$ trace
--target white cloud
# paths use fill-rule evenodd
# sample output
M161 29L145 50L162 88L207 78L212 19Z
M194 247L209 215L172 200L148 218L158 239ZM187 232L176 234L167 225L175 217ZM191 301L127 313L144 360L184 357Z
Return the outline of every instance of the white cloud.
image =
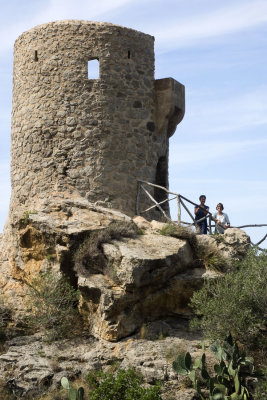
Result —
M195 96L192 92L188 97L188 104L184 123L192 130L191 126L197 123L198 127L198 132L202 132L206 134L225 133L232 133L236 131L247 130L260 126L267 125L267 88L263 86L246 93L241 93L237 96L233 96L229 93L229 98L219 98L221 92L217 89L213 94L199 93Z
M198 13L198 15L193 17L187 17L183 15L179 20L179 14L174 24L169 22L169 25L160 24L160 28L156 29L157 43L160 52L165 52L175 48L184 47L196 44L203 40L231 34L265 23L267 20L267 2L263 0L242 2L237 5L232 5L228 7L222 7L214 11Z
M185 165L189 165L191 166L196 164L201 165L206 164L213 160L218 160L223 157L224 163L227 158L231 157L245 151L251 151L251 147L257 146L260 148L267 145L267 139L255 139L257 140L231 141L209 141L189 143L184 144L179 142L173 143L170 147L170 168L174 168L178 166Z
M3 27L0 31L1 37L6 39L0 41L0 53L11 49L16 38L23 32L37 25L57 20L66 19L74 19L97 20L101 15L117 9L128 4L134 3L134 0L100 0L96 1L80 0L72 1L74 0L51 0L48 2L43 1L44 7L35 14L25 15L23 21L9 24Z
M184 0L173 4L171 0L167 0L165 10L173 10L173 12L165 13L161 19L161 9L156 2L149 0L109 0L100 0L96 1L90 0L51 0L47 2L43 1L43 8L38 7L38 11L25 13L23 20L18 17L16 22L7 25L3 25L0 31L1 37L6 39L0 42L0 53L11 48L15 40L22 32L31 28L36 25L61 19L79 19L94 20L105 19L111 14L118 21L117 14L120 15L118 20L127 19L133 10L136 19L130 24L139 27L139 21L136 15L136 8L146 7L147 11L150 7L152 18L147 18L146 22L143 21L142 26L146 31L150 31L157 38L156 45L160 52L165 52L177 48L196 44L206 39L214 38L242 31L267 22L267 0L256 0L236 3L210 11L211 7L215 8L219 3L212 2L204 7L196 5L193 11L187 7ZM123 7L124 13L120 14ZM157 14L157 6L159 11Z
M42 19L46 22L52 20L61 19L65 19L69 18L72 19L79 18L88 20L98 17L103 14L123 6L135 2L132 0L100 0L96 1L80 0L76 1L70 0L50 0L49 5L39 16L38 14L38 20Z

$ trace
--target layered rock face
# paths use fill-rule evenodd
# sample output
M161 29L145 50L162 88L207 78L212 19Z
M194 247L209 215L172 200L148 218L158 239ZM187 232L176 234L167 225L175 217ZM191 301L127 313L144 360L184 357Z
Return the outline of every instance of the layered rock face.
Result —
M103 253L113 270L109 277L88 272L88 277L84 270L79 274L78 283L83 299L81 310L84 315L88 315L88 321L95 336L102 337L108 340L117 340L123 337L128 336L140 328L145 321L153 320L170 315L185 315L189 312L187 304L195 288L199 285L203 271L194 271L192 252L187 242L173 238L164 237L152 233L131 239L126 239L103 245Z
M206 271L187 239L162 236L159 230L165 225L155 221L151 223L138 216L133 222L130 217L117 211L94 206L85 201L76 202L62 201L58 203L49 203L37 213L29 215L18 221L14 228L18 245L9 257L12 261L1 259L1 284L2 290L18 310L23 311L23 300L25 296L25 284L33 279L39 272L53 271L63 273L68 276L72 285L81 291L80 312L83 318L89 334L111 341L116 341L139 330L143 323L171 316L188 317L190 313L188 303L194 290L201 287L204 278L215 273ZM241 230L229 229L225 235L219 251L230 260L234 258L238 259L244 256L249 245L249 238ZM108 230L115 224L117 232L125 225L135 229L135 236L123 234L116 239L105 237L95 248L91 247L91 238ZM199 242L205 241L218 250L216 240L205 235L197 237ZM77 257L82 252L84 256ZM96 249L96 255L92 255Z

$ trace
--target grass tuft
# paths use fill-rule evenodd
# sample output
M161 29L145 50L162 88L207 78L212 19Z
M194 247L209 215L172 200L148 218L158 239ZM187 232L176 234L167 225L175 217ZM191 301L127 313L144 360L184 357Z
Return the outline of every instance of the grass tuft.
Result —
M95 274L108 274L107 261L102 251L102 244L111 242L114 240L119 240L124 237L135 237L140 234L139 228L132 222L122 221L117 221L111 223L107 228L92 232L89 237L88 236L77 250L74 256L75 269L81 273L86 275ZM115 271L111 273L111 278L114 278Z

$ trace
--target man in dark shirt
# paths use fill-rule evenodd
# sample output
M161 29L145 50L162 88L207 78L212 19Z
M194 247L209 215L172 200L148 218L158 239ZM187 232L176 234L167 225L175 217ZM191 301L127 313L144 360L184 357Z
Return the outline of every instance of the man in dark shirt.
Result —
M200 204L199 206L195 206L194 212L195 214L195 219L196 221L206 216L207 215L207 211L206 213L205 210L209 211L209 207L205 205L206 197L205 195L201 195L199 198L200 202ZM200 229L200 233L203 234L207 234L207 220L206 218L202 221L197 223Z

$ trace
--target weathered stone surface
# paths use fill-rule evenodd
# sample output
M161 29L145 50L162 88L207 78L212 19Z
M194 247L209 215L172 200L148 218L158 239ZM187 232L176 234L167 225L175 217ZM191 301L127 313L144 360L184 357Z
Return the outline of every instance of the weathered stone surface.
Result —
M73 256L86 237L91 233L106 228L114 221L132 221L129 217L117 211L94 206L85 200L75 202L58 199L58 201L45 202L41 211L22 217L9 232L10 246L3 255L0 265L1 269L1 289L14 305L18 312L23 312L23 300L25 296L25 284L39 272L44 272L48 270L61 271L69 277L71 282L76 282L82 294L80 305L80 311L83 316L89 333L107 340L115 341L132 334L146 321L158 320L170 315L189 316L188 302L194 291L201 287L204 278L213 278L213 274L208 272L193 258L197 257L187 241L171 237L163 236L158 233L164 224L155 221L149 222L140 217L134 218L143 234L130 238L124 237L119 240L109 240L101 245L101 268L91 268L90 264L76 265ZM198 242L218 251L230 261L244 257L250 240L245 233L237 229L228 229L225 234L212 237L207 235L198 235Z
M18 337L8 342L6 351L0 357L0 377L18 398L29 399L40 393L44 393L59 387L61 378L65 376L71 379L84 376L93 369L102 369L107 372L116 370L120 368L134 368L143 375L147 384L153 384L158 380L162 380L162 400L194 400L196 392L192 389L184 387L182 377L178 379L176 374L172 368L172 361L179 352L190 351L193 357L199 356L199 346L201 338L189 331L186 323L178 319L170 319L157 323L151 323L144 325L142 331L131 337L116 343L107 342L103 339L99 341L91 337L80 337L69 340L63 340L50 344L44 343L39 335L28 337Z
M123 368L133 366L145 376L147 384L159 379L166 383L162 399L193 400L195 392L177 390L177 378L171 367L171 359L180 351L188 350L196 354L196 342L180 321L189 315L188 302L194 290L199 287L207 273L195 259L195 254L186 240L158 235L164 225L157 221L149 222L140 217L135 218L136 225L143 230L143 235L103 241L97 246L102 264L98 270L85 263L82 268L75 261L74 255L85 239L97 231L107 229L115 221L130 222L135 213L138 179L153 182L168 188L168 154L169 138L184 115L184 87L171 78L154 81L154 38L139 32L111 24L82 21L58 21L36 27L20 36L16 41L14 55L14 80L12 122L12 192L9 216L4 232L0 237L0 290L15 310L15 319L23 315L27 284L37 273L51 270L68 275L71 283L81 291L80 313L84 316L86 337L46 344L40 340L40 335L16 338L9 342L7 351L0 356L0 378L7 382L17 397L30 398L47 387L55 387L63 376L73 377L86 373L93 368L107 369L114 361ZM199 237L199 243L206 242L231 259L244 256L249 239L230 228L222 238ZM87 75L87 64L92 58L100 61L100 79L91 79ZM165 200L167 193L149 188L157 201ZM143 194L139 195L141 210L151 205ZM155 207L148 218L159 218ZM162 205L168 214L168 203ZM167 339L154 341L168 335Z
M18 398L27 398L59 386L61 377L73 378L86 374L92 369L101 368L107 371L115 366L124 368L133 367L143 374L147 383L152 385L158 378L164 382L162 400L195 400L195 390L184 388L184 381L176 376L172 368L172 361L178 352L190 351L193 357L199 355L199 339L186 329L189 313L188 302L194 290L200 287L204 278L213 278L213 274L199 267L189 243L185 240L159 235L164 224L157 222L149 222L140 217L134 219L143 234L130 238L123 237L119 240L112 240L101 245L101 253L105 261L105 267L102 273L97 273L85 265L81 269L74 265L73 252L90 233L105 229L114 221L132 221L129 217L115 210L102 208L89 203L85 200L75 201L59 199L43 203L42 209L23 218L17 219L17 223L9 226L0 242L1 248L1 289L19 311L23 312L23 304L25 283L39 271L46 271L50 269L63 272L76 281L81 292L80 311L84 318L86 336L56 342L50 345L43 342L39 334L33 336L16 338L7 343L7 351L0 356L0 378L11 388ZM249 239L243 232L235 229L229 229L222 238L205 235L198 236L198 242L221 250L228 256L240 257L244 255ZM2 244L10 239L9 247Z
M184 115L184 86L171 78L154 80L154 37L131 29L109 23L75 20L48 22L25 32L16 40L14 50L14 72L12 126L12 165L11 169L12 189L10 208L10 217L16 211L39 210L41 200L57 193L68 199L84 199L118 209L131 216L135 215L138 178L168 186L168 154L169 138ZM92 80L88 72L88 64L92 60L99 60L99 77ZM140 206L147 209L148 201L146 196L140 195ZM156 209L150 213L156 218Z
M119 220L130 221L130 218L116 210L106 209L92 205L87 200L75 201L64 201L59 198L56 200L44 201L41 209L38 213L34 212L25 216L16 214L16 224L9 224L0 243L0 286L1 290L18 311L23 311L23 299L25 295L25 282L27 282L39 272L44 272L52 268L63 271L72 278L75 272L69 268L65 267L66 261L72 249L72 246L79 246L84 236L89 234L89 232L103 228L107 226L113 221Z
M194 269L192 251L188 243L178 239L151 234L146 234L134 239L126 239L103 245L103 251L108 263L112 268L112 272L109 277L101 275L91 275L88 270L88 276L83 276L85 271L77 272L79 277L78 284L86 304L81 306L81 310L84 315L88 314L88 320L92 327L92 333L108 340L117 340L133 333L141 326L144 321L157 319L167 315L189 315L187 304L194 290L201 285L204 269Z
M113 221L132 221L129 217L117 211L94 206L85 201L77 202L62 201L52 202L43 207L42 211L28 215L26 222L22 217L12 229L10 248L11 255L8 260L2 262L1 286L4 293L11 298L17 310L23 311L23 298L25 294L25 284L33 278L37 273L49 270L60 271L69 276L70 280L76 282L82 294L80 309L88 327L88 331L98 337L113 341L132 334L146 321L152 321L168 315L189 315L187 304L194 290L201 285L204 269L195 267L192 250L187 241L160 235L147 220L142 222L146 229L134 238L124 238L103 243L101 249L105 268L97 272L86 266L75 266L73 255L83 241L92 232L106 228Z
M236 228L230 228L226 230L224 234L212 235L197 235L198 243L203 245L208 246L218 252L224 257L225 257L229 265L232 265L234 262L242 260L246 254L248 249L250 245L250 238L243 230Z

